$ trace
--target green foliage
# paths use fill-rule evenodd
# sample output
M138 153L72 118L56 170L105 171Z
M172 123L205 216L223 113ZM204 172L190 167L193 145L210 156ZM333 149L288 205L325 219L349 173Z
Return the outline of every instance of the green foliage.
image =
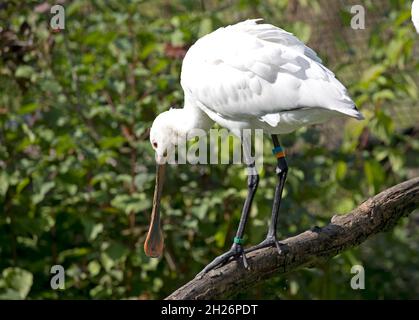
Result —
M148 141L148 130L155 115L171 106L181 106L183 95L179 83L181 58L187 48L199 37L220 26L243 19L263 16L268 22L286 28L314 46L322 58L329 58L320 46L309 42L314 33L310 25L303 21L285 20L289 1L233 1L227 6L225 1L88 1L74 0L66 4L66 30L56 34L49 27L49 10L28 2L9 2L0 9L0 267L0 299L123 298L162 298L196 274L203 266L230 246L246 194L244 169L237 165L179 166L169 168L162 203L163 225L166 243L165 254L161 260L146 258L142 248L147 230L154 184L154 155ZM367 197L412 175L419 166L417 130L401 127L392 112L400 106L414 105L418 97L418 60L414 58L415 33L410 23L409 2L392 0L385 18L373 27L367 47L357 52L369 65L356 80L346 83L367 119L363 122L349 121L334 129L342 136L333 147L328 146L332 137L314 126L283 137L282 141L288 151L290 168L281 215L280 228L284 237L317 225L327 224L333 214L348 212ZM405 221L392 232L378 236L356 249L344 253L319 268L301 270L263 284L238 298L418 298L418 232L412 223ZM254 245L263 239L266 231L276 178L274 172L275 160L269 156L270 142L266 141L265 165L245 241ZM353 264L363 264L366 269L366 290L354 292L349 285ZM50 267L61 263L66 271L66 290L53 291L50 287ZM358 69L358 62L349 60L345 66L336 66L338 77L345 77L345 72ZM321 15L322 8L319 1L299 1L300 5ZM368 0L368 11L377 8Z
M20 299L24 299L28 294L33 283L33 275L29 272L25 270L18 268L5 268L2 273L2 277L0 280L0 299L14 299L12 300Z

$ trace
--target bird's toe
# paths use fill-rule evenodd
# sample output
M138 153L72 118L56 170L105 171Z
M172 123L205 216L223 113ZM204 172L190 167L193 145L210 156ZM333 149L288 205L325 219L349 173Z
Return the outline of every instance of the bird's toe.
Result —
M249 265L246 257L245 254L244 248L240 245L234 244L231 249L227 252L221 255L216 258L201 271L197 276L197 277L201 277L205 274L212 270L216 269L223 266L224 265L232 258L237 258L241 259L242 264L244 268L249 269Z
M278 254L282 254L283 250L281 247L281 246L285 246L285 244L279 241L274 237L267 237L267 238L257 245L250 248L245 251L247 253L260 249L274 246L276 247Z

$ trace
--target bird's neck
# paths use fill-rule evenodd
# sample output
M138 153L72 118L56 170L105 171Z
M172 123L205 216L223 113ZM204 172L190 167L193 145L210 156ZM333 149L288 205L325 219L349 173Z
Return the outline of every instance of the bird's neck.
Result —
M197 107L188 105L185 105L185 107L181 109L172 109L174 118L173 123L178 134L187 137L190 133L195 135L198 131L202 130L206 132L210 129L214 122L207 116L207 114Z

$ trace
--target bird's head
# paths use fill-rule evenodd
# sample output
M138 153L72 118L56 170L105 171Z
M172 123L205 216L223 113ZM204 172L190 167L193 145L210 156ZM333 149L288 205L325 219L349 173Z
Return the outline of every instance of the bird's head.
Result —
M178 109L171 109L168 111L166 111L158 115L155 119L152 125L150 132L150 142L152 146L156 153L156 160L158 164L164 164L169 156L174 152L174 148L177 143L178 139L178 131L175 126L177 114Z
M165 172L166 162L168 158L174 150L178 140L178 131L175 126L178 113L176 109L169 109L171 110L159 114L154 121L150 131L150 142L156 154L156 160L157 164L156 169L156 180L151 218L150 226L144 246L145 253L151 257L158 257L162 255L164 244L163 236L160 225L160 201L163 187Z

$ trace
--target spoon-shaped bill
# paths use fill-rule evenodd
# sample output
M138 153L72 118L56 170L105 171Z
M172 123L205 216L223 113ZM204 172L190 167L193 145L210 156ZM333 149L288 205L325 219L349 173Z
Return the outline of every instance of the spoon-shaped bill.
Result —
M162 255L164 245L164 241L163 236L160 225L160 202L162 190L164 182L165 170L165 166L163 163L162 165L158 164L156 170L156 182L152 208L151 221L148 233L145 241L144 248L146 255L150 257L158 257Z

